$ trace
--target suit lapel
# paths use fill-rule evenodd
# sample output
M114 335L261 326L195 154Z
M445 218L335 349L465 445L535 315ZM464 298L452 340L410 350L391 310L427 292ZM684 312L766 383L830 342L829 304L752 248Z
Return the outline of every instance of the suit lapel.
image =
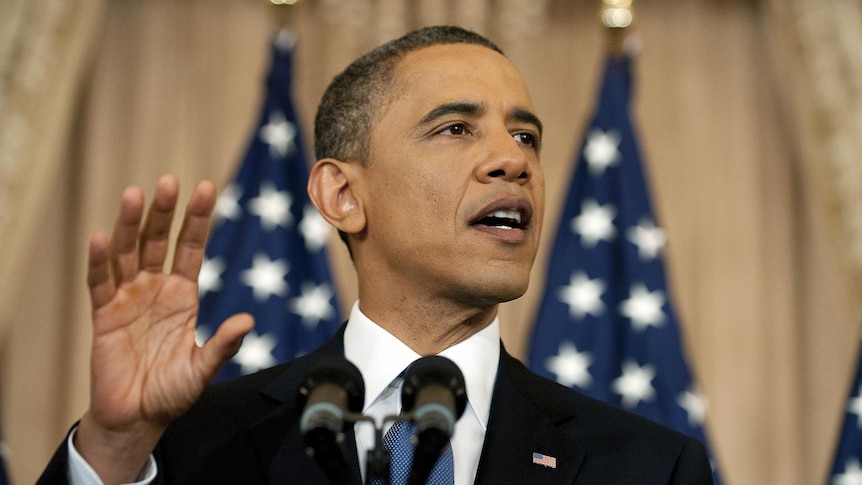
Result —
M566 432L574 417L565 405L553 401L553 397L542 392L541 379L531 373L503 349L493 397L489 422L475 484L517 483L534 484L573 483L585 455L576 445ZM538 453L537 460L547 465L534 463L534 453ZM551 461L556 463L549 467Z

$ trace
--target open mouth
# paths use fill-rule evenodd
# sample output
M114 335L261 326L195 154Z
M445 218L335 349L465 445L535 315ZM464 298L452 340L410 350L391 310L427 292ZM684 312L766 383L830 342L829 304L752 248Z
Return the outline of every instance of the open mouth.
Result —
M526 225L526 217L518 210L496 210L476 221L473 224L504 229L524 229Z

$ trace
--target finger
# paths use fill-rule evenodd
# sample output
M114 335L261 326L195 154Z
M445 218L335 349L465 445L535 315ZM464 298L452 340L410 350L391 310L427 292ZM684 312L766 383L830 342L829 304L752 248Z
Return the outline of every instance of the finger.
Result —
M179 181L173 175L164 175L158 181L153 201L148 210L147 217L140 235L139 252L140 259L139 263L141 270L152 272L162 272L168 251L170 229L178 198L179 188Z
M198 276L204 255L211 217L216 201L216 189L210 181L203 181L198 184L188 204L181 230L178 236L174 262L173 272L191 280L197 282Z
M107 234L102 231L97 231L90 238L88 249L88 258L87 281L90 294L92 307L94 311L110 301L114 294L115 288L110 269L110 242Z
M111 239L110 250L111 265L116 285L132 280L137 273L138 269L137 241L139 228L142 217L144 201L143 191L138 187L131 186L125 189L122 196L120 210Z
M221 324L214 335L200 349L199 369L201 373L208 381L214 378L222 367L236 354L242 343L243 337L254 327L254 319L250 314L242 313L230 317Z

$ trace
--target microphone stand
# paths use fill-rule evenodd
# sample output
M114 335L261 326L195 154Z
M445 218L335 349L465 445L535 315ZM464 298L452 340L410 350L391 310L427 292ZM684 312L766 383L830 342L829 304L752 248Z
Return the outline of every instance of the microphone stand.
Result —
M390 452L383 446L383 429L387 423L393 422L406 419L404 415L389 415L384 417L383 422L381 426L377 426L371 418L365 419L374 425L375 433L375 444L373 448L368 451L366 465L366 485L380 483L384 485L390 485L390 471L391 461Z

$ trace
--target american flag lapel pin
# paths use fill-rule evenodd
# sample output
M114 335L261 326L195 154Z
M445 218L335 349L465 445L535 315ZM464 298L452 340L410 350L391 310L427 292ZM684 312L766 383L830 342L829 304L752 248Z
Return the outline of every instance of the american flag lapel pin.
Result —
M557 458L537 452L533 452L532 457L532 463L550 468L556 468L557 464Z

